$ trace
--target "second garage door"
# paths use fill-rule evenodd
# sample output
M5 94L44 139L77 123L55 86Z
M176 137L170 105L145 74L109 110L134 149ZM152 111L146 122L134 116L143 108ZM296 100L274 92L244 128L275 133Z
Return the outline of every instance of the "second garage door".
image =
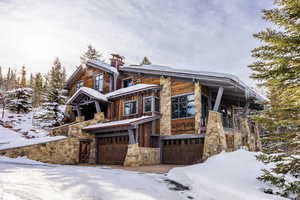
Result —
M114 165L121 165L124 163L127 152L128 146L129 137L127 136L117 136L113 137L110 137L98 138L98 160L99 164Z
M198 163L202 161L203 150L204 144L204 139L202 138L190 138L188 139L172 139L164 140L163 143L163 147L162 162L165 164L183 164L181 165Z

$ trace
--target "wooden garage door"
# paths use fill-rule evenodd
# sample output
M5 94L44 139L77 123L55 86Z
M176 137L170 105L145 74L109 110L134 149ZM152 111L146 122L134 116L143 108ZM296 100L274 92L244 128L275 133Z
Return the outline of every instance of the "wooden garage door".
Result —
M127 136L114 136L116 137L111 137L99 138L98 141L98 160L100 164L115 165L122 165L125 159L127 152L129 137Z
M162 162L165 164L191 164L198 163L202 161L203 150L204 144L204 139L202 138L194 138L190 139L184 139L164 140L163 143L163 149Z

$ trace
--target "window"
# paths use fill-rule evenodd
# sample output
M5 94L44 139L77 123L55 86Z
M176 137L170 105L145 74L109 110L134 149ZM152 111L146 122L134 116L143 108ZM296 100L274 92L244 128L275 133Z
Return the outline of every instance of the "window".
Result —
M183 95L172 97L172 119L176 119L181 118L191 117L195 115L195 109L194 94L186 94L188 95Z
M131 78L126 78L128 79L124 79L122 80L123 88L129 87L133 85L133 79Z
M160 111L159 108L160 107L159 103L159 99L158 97L148 96L150 97L145 97L144 100L144 112L152 112L154 110L155 112L159 112Z
M132 115L137 113L137 101L127 101L129 102L125 102L124 105L124 115Z
M95 85L94 85L96 90L103 91L103 74L97 74L99 75L95 76Z
M85 81L81 80L77 82L76 87L77 90L84 86L84 82Z

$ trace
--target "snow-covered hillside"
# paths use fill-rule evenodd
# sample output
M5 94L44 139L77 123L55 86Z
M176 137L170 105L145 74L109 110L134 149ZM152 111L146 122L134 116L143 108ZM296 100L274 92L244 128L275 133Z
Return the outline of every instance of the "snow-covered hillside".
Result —
M72 199L82 200L185 200L193 199L198 200L268 200L284 199L276 196L264 194L261 190L265 185L255 180L263 166L254 157L255 153L248 152L244 150L230 153L222 153L211 158L205 163L191 166L176 168L170 171L168 175L143 173L110 168L102 166L93 167L77 166L51 165L29 160L25 158L19 158L15 159L0 157L0 196L4 200L62 200L74 200ZM186 190L189 186L190 190Z
M63 136L49 137L47 131L43 130L37 128L32 125L33 112L26 114L16 114L5 112L4 118L0 118L0 150L16 147L24 146L28 145L41 143L43 142L52 141L64 138Z

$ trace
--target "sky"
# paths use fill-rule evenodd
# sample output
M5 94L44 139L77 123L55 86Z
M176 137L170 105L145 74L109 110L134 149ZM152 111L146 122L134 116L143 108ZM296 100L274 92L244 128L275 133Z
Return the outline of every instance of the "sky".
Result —
M103 54L103 58L108 62L111 53L118 53L126 58L126 64L139 64L145 55L154 64L166 65L177 68L222 72L235 74L242 80L252 86L253 82L249 77L251 71L246 67L254 61L251 57L251 50L261 44L251 36L269 26L262 18L261 10L272 8L272 1L266 0L121 0L0 0L0 65L5 68L12 67L20 71L22 65L26 66L30 72L38 72L47 73L55 58L59 57L68 74L71 74L80 63L80 57L90 44Z

